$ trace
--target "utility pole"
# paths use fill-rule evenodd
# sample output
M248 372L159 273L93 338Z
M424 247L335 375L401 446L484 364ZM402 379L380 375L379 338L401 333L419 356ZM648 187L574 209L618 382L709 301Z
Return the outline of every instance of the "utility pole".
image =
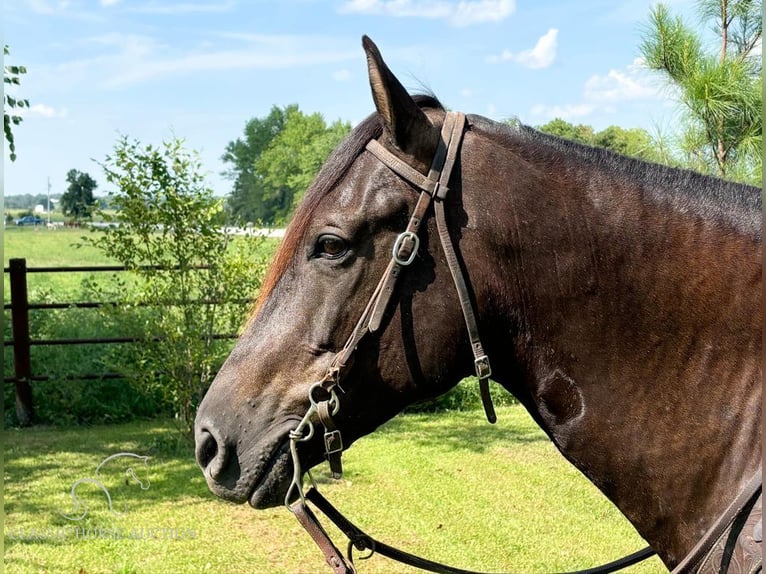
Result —
M51 210L50 193L51 189L50 176L48 176L47 181L47 219L48 227L50 227L51 221Z

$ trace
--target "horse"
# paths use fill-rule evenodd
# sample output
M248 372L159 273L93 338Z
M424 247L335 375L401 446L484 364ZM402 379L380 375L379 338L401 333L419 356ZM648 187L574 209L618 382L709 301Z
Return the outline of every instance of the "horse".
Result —
M517 398L563 455L620 509L669 569L680 571L723 571L733 562L730 539L755 547L760 567L761 403L761 197L758 188L633 159L544 134L517 122L503 125L479 116L447 112L434 96L411 96L384 62L375 43L363 37L375 112L359 124L329 157L297 208L262 286L259 299L236 344L200 404L195 422L196 456L211 492L226 500L265 509L302 496L302 473L328 458L334 473L340 473L339 453L413 403L441 395L475 372L483 383L489 376ZM708 554L720 546L718 562ZM484 401L491 422L495 413Z

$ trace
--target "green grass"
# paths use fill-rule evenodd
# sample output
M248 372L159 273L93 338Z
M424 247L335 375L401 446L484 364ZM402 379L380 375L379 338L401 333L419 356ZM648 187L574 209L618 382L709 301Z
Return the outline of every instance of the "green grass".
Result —
M28 267L115 265L116 262L107 258L96 248L82 244L82 238L91 233L85 229L60 229L50 230L44 227L23 227L7 226L4 232L3 266L7 267L11 258L26 258ZM75 300L82 289L83 280L95 278L102 280L109 274L103 273L79 273L54 273L32 274L27 275L30 300L41 297L43 293L55 294L57 300L66 301ZM4 274L4 299L7 303L10 299L8 276Z
M59 430L41 428L6 431L5 472L5 573L177 573L228 572L320 573L329 571L316 547L285 508L260 511L219 501L209 493L188 445L177 445L177 432L168 421L81 429ZM327 480L325 466L316 470L322 492L364 530L386 542L456 566L486 571L547 572L570 570L608 561L645 545L621 514L562 458L521 407L501 407L497 426L486 425L480 412L401 416L358 442L344 456L346 474L341 482ZM90 507L82 526L91 529L89 538L77 538L74 528L60 513L73 512L70 490L75 480L93 475L94 469L106 456L122 451L149 455L149 489L142 490L117 469L103 475L120 515L107 512L103 494L87 483L80 488ZM360 574L417 572L380 556L359 564ZM667 572L656 558L630 572L652 573ZM136 539L116 538L117 529L136 535ZM331 535L341 544L337 531L330 528Z
M82 243L82 238L88 236L91 232L86 229L70 228L61 228L53 230L42 227L23 227L7 226L4 231L4 266L8 265L9 259L13 257L23 257L27 259L28 266L60 266L116 264L103 255L101 251L91 246L78 247L77 244Z

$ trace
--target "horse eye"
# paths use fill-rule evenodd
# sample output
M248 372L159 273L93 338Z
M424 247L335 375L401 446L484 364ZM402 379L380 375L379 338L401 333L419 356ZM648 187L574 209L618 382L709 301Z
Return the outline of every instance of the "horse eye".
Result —
M337 259L343 256L349 250L345 240L337 236L327 234L319 237L316 247L315 254L326 259Z

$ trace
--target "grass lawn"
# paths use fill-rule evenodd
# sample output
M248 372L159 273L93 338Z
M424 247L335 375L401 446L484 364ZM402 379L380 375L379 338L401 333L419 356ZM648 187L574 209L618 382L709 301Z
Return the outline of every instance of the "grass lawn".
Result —
M5 431L5 573L102 573L329 573L320 552L284 507L261 512L217 500L209 493L188 445L177 446L176 432L170 422L137 422L116 426L65 429L39 428ZM326 467L316 469L322 492L364 530L386 542L456 566L487 571L556 572L591 566L634 551L645 545L621 514L562 458L521 407L501 407L497 426L487 425L480 412L401 416L354 445L344 456L346 474L341 482L325 480ZM104 494L92 483L81 483L76 493L87 503L87 514L81 522L68 521L62 514L76 514L70 492L76 480L93 476L96 467L104 458L121 451L150 456L147 467L132 459L136 475L149 487L145 490L125 473L127 459L114 459L98 474L113 498L115 514L108 511ZM412 573L418 571L379 557L358 564L359 573ZM666 572L656 557L631 572ZM333 529L330 534L345 547Z
M57 267L115 265L119 263L106 257L100 250L84 242L82 238L91 236L94 232L84 228L58 228L53 230L42 227L18 227L11 225L4 228L3 239L3 266L8 267L10 258L26 258L27 267ZM27 276L30 301L36 302L43 293L59 302L79 300L83 283L86 279L109 282L113 273L97 272L34 273ZM276 247L277 241L269 240L262 245L269 257ZM8 275L4 273L4 298L7 303L10 299Z
M107 258L96 248L82 244L82 238L91 233L87 229L63 228L52 230L42 227L23 227L9 226L4 229L3 266L7 267L11 258L26 258L28 267L114 265L118 263ZM83 281L88 278L108 279L109 273L79 273L36 273L27 275L27 282L30 300L34 302L39 300L42 293L49 293L55 297L56 301L68 301L77 300L82 290ZM7 303L10 299L8 274L4 274L4 299Z
M108 259L96 248L89 246L78 247L84 237L90 236L92 232L85 228L65 228L49 229L43 226L37 227L18 227L10 225L4 229L4 266L8 266L9 258L20 257L26 258L28 267L45 266L109 265L116 263Z

